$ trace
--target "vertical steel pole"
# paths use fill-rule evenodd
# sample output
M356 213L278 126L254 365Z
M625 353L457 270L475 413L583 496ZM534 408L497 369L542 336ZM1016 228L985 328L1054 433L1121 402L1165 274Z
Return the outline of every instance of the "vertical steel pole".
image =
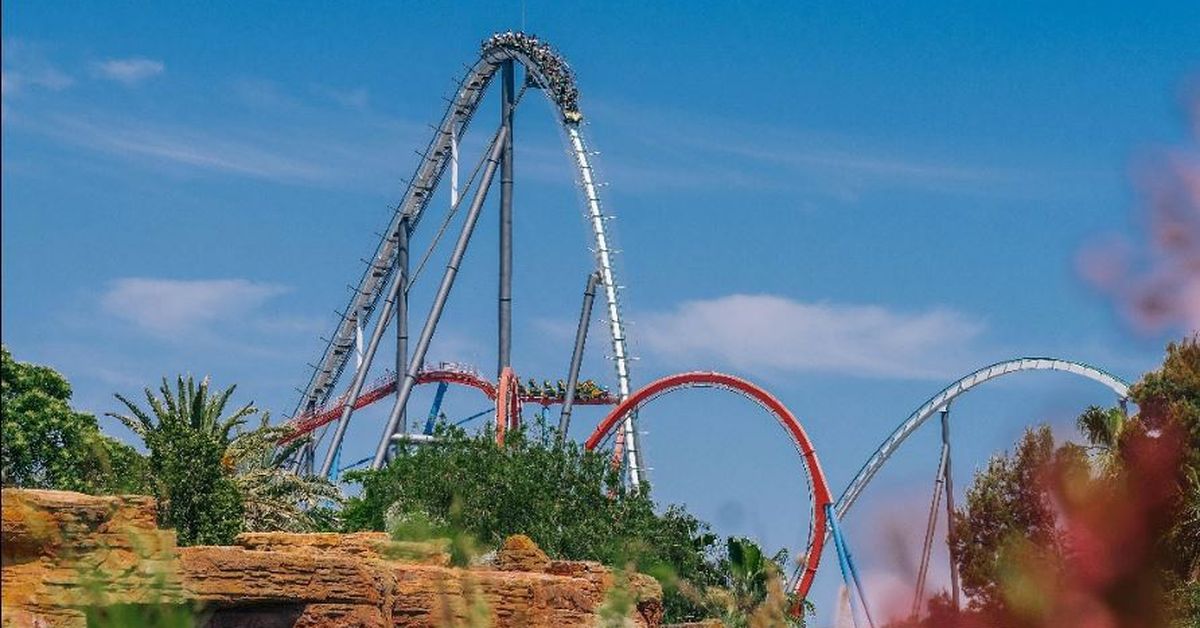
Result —
M506 132L502 154L500 182L499 269L498 320L498 357L497 376L507 367L511 365L512 300L513 235L513 138L514 86L514 62L510 59L502 63L501 123Z
M365 380L391 316L398 295L406 284L407 279L404 273L396 272L368 343L364 357L357 366L351 387L346 396L341 415L321 466L320 473L321 477L329 477L338 453L356 403L361 393Z
M558 427L558 439L560 443L565 439L569 426L578 382L578 378L590 323L592 308L597 286L601 280L600 274L596 271L589 274L584 293L580 316L575 337L575 342L568 373L566 394L560 416Z
M940 413L943 448L945 455L944 478L947 512L947 540L949 547L950 567L953 609L957 612L960 608L960 586L959 573L954 550L954 532L953 527L955 507L954 503L949 422L949 406L942 408Z
M398 394L372 462L372 469L376 470L382 467L389 451L392 435L397 432L402 411L415 385L417 375L425 357L472 234L497 167L507 134L507 128L501 127L497 134L480 184L475 194L454 250L448 263L429 314L426 319L403 380L398 381Z
M408 295L410 279L409 274L409 248L410 226L409 218L405 217L400 221L396 235L397 239L396 274L403 276L403 283L396 299L396 342L395 375L397 379L397 400L399 400L399 379L407 372L408 360ZM406 407L401 407L401 424L406 421Z

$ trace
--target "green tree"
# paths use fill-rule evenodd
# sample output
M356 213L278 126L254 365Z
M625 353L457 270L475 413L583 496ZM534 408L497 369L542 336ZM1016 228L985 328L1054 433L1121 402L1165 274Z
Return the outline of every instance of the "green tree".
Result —
M146 462L134 449L100 433L96 419L93 415L75 411L70 405L72 390L66 379L52 368L14 361L7 347L0 349L0 403L2 407L2 473L4 486L68 490L92 493L131 493L144 491L146 484Z
M211 544L228 544L243 528L244 505L238 486L225 470L226 455L237 428L258 411L251 402L224 417L225 408L236 387L232 386L217 395L209 394L209 382L207 377L197 385L192 377L179 376L174 391L164 377L158 397L148 388L144 389L148 412L120 394L114 395L129 409L130 415L110 413L142 438L148 450L153 492L159 501L159 524L176 529L180 545Z
M1178 434L1182 445L1178 477L1178 489L1175 507L1178 515L1164 541L1170 549L1167 553L1177 558L1171 568L1178 578L1195 583L1200 580L1200 335L1195 335L1180 342L1169 344L1162 368L1147 374L1131 388L1131 397L1138 404L1140 411L1138 417L1144 429L1165 431Z
M1068 443L1056 448L1047 427L1025 433L1012 456L996 456L977 476L954 520L953 550L973 612L992 625L1048 625L1065 620L1059 600L1087 599L1112 622L1135 618L1147 625L1161 625L1171 619L1181 625L1200 625L1200 341L1194 336L1168 346L1162 368L1144 375L1129 391L1139 413L1128 418L1121 408L1089 408L1077 420L1088 447Z
M703 619L708 613L701 594L707 587L723 583L716 562L716 539L707 526L677 506L657 514L647 491L627 491L603 452L587 452L574 442L559 443L548 429L535 435L521 428L507 433L503 447L498 447L490 430L471 436L457 428L439 427L437 445L401 445L389 465L378 471L349 472L346 479L363 483L361 494L348 500L344 513L345 526L351 530L384 530L389 510L425 521L449 522L484 546L496 547L512 534L526 534L552 557L576 560L597 560L620 569L632 564L639 570L654 575L665 585L664 606L669 620Z
M1018 555L1033 551L1045 554L1048 560L1056 562L1062 557L1064 540L1055 525L1056 509L1045 483L1044 473L1054 462L1057 455L1052 434L1047 426L1024 432L1012 455L994 455L984 470L979 472L966 492L964 505L954 514L951 550L957 561L963 590L969 597L974 608L990 615L1000 613L1006 606L1005 592L1001 585L1001 574Z

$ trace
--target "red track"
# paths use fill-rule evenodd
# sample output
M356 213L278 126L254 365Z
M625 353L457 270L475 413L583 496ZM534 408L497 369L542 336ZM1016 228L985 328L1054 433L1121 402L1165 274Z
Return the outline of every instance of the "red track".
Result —
M808 592L819 565L825 540L826 518L826 506L832 503L830 492L816 453L805 431L795 416L779 401L769 393L755 384L734 376L712 372L691 372L668 376L651 383L634 393L612 410L597 427L584 445L589 450L595 449L615 429L620 425L624 417L658 396L683 388L700 387L716 387L731 390L755 401L773 414L787 432L803 459L811 488L812 523L810 527L804 571L795 588L798 599L803 599ZM798 602L792 610L793 615L803 611Z
M496 400L496 386L476 373L463 370L443 368L435 368L419 372L416 382L418 385L442 382L476 388L491 400ZM280 442L286 443L302 437L340 418L343 411L346 396L343 395L316 412L302 415L288 422L295 429ZM377 379L364 388L354 405L356 411L396 392L396 376L390 373ZM575 405L613 405L617 403L617 399L609 393L599 397L575 400ZM542 395L537 397L520 397L520 403L535 403L546 406L562 403L562 398Z

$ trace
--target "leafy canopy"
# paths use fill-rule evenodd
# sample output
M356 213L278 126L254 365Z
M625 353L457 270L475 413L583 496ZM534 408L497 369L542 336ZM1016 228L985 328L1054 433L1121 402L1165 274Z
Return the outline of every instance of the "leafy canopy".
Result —
M14 361L7 347L0 349L0 402L2 406L2 471L3 485L30 488L70 490L88 493L142 493L146 487L146 461L132 448L100 433L96 419L93 415L76 411L70 405L72 391L67 379L49 367Z
M1048 427L1027 432L1011 455L995 456L976 477L954 519L952 548L973 613L994 625L1056 625L1066 620L1081 621L1061 600L1087 600L1096 616L1114 622L1137 619L1143 625L1200 625L1200 340L1195 336L1169 345L1162 367L1143 376L1129 391L1139 413L1128 418L1121 408L1090 408L1079 417L1078 425L1087 442L1087 447L1067 443L1056 447Z
M675 505L658 514L647 490L632 492L624 488L605 453L584 451L576 442L559 443L552 430L542 427L537 434L526 427L508 432L503 447L498 447L489 429L472 436L457 428L438 426L439 445L400 445L390 464L378 471L349 472L346 479L363 483L361 494L349 500L344 511L345 526L351 530L384 530L389 512L413 520L445 523L486 547L497 547L511 534L526 534L552 557L573 560L594 560L620 568L633 567L658 578L664 584L666 615L672 622L709 617L702 593L707 587L726 584L718 564L717 538L705 524Z

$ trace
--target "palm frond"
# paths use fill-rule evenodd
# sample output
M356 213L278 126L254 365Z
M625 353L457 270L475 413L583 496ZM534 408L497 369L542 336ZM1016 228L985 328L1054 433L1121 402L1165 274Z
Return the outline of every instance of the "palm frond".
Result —
M229 399L236 389L237 385L232 385L220 394L211 398L209 408L210 416L215 417L219 417L223 411Z
M164 376L159 390L162 398L162 403L170 414L177 415L179 410L173 399L171 389L167 378Z
M105 413L108 415L121 421L124 425L144 439L146 434L153 429L154 424L142 409L118 392L115 396L119 401L129 409L133 417L130 417L113 413Z

